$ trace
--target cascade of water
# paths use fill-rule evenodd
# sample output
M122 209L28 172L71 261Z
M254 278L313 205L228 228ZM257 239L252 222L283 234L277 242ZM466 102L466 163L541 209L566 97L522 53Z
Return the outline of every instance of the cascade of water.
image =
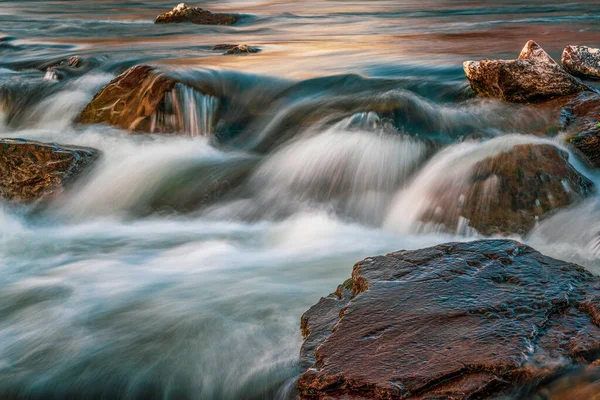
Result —
M151 132L172 131L181 132L193 137L198 136L208 136L213 132L219 104L219 99L213 96L204 94L184 84L177 84L172 91L166 94L162 106L152 115Z
M298 201L303 202L327 204L342 214L373 225L379 224L383 213L396 190L404 184L426 156L428 148L425 144L405 135L388 134L357 129L348 130L343 127L352 125L355 120L368 115L356 115L347 119L321 133L308 132L300 138L283 147L265 160L248 184L256 195L261 212L279 207L297 206Z
M398 192L389 213L385 219L384 226L389 229L406 233L418 230L436 231L441 228L436 226L424 226L421 221L424 212L435 205L440 196L444 199L453 199L447 203L456 205L457 210L438 210L450 213L459 213L459 208L469 184L469 177L474 166L479 162L487 158L509 150L517 145L535 143L553 144L551 140L539 138L531 135L506 135L484 142L466 142L450 146L441 151L424 166L408 186ZM455 233L471 235L475 233L468 227L468 222L460 218ZM440 194L439 187L450 189ZM479 207L487 207L484 203Z

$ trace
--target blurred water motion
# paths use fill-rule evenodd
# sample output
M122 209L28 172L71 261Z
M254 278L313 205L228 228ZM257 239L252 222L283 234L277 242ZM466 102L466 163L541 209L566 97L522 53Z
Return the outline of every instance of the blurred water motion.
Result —
M0 397L17 399L110 398L151 399L294 398L294 381L299 373L300 315L349 276L353 264L366 256L473 238L471 230L415 229L415 215L425 206L432 188L449 179L463 179L475 162L522 143L561 143L554 137L539 138L553 128L549 109L471 98L460 63L469 58L513 57L528 39L535 39L556 58L566 44L600 45L600 1L523 1L223 1L198 4L212 11L238 13L242 20L235 26L152 25L156 15L175 6L169 1L20 1L0 3L0 135L99 148L104 156L90 176L43 213L6 205L0 211ZM135 135L104 125L77 126L73 121L98 90L126 68L140 63L160 64L185 82L170 94L168 107L177 113L155 115L154 123L184 127L180 135ZM600 211L597 197L542 222L529 237L521 238L551 256L576 262L600 273L598 238ZM75 54L90 62L81 72L56 80L45 69ZM261 53L227 57L212 47L224 43L244 43L261 48ZM574 161L578 169L598 183L599 177ZM213 181L226 180L227 187L214 190ZM209 88L211 96L197 91Z

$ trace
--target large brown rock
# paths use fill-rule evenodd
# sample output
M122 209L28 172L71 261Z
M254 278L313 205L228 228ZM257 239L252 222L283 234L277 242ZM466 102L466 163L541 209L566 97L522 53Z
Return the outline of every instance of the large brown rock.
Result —
M235 23L238 19L236 16L228 14L217 13L213 13L198 7L190 7L183 3L181 3L170 11L163 13L156 17L155 24L179 23L188 22L197 24L212 25L230 25Z
M166 94L174 88L177 82L169 77L159 72L155 68L145 65L139 65L131 68L113 80L98 93L79 116L79 123L108 123L115 126L133 131L145 130L149 132L152 122L152 115L156 110Z
M557 63L538 45L530 40L525 46L517 60L495 60L467 61L462 65L473 90L480 96L498 98L506 101L524 103L545 101L557 97L570 95L588 89L579 80L568 73Z
M488 240L468 243L451 243L414 251L404 251L367 259L355 265L351 280L307 311L302 318L302 331L306 339L302 357L313 364L299 378L297 388L300 399L463 399L482 398L511 393L517 388L538 383L571 365L585 365L595 362L600 356L600 332L598 314L598 279L579 266L549 258L529 247L510 240Z
M541 220L557 210L568 206L583 199L595 189L593 183L574 169L568 161L569 157L567 153L551 145L528 144L515 146L510 150L487 158L475 164L470 170L469 176L462 182L449 181L440 185L430 197L435 200L422 212L421 221L444 225L448 230L456 231L460 223L468 222L469 226L486 235L526 234Z
M169 133L178 133L185 132L191 135L208 134L202 130L210 130L213 123L213 113L218 104L218 98L209 95L205 98L203 93L187 86L155 67L144 65L139 65L131 68L113 80L102 89L85 108L78 118L78 122L86 124L97 123L105 123L134 132Z
M67 146L16 139L0 139L0 198L15 202L27 202L39 200L48 200L60 194L87 168L94 162L100 153L93 149Z
M600 79L600 49L583 46L567 46L562 53L561 61L565 69L571 74L585 78L596 79Z
M596 167L600 167L600 95L593 93L583 93L575 98L563 111L565 119L564 129L568 132L568 142L574 146L587 161Z

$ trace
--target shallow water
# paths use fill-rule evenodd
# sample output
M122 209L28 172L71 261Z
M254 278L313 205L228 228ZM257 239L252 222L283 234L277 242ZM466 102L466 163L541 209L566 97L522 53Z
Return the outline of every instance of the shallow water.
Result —
M350 276L353 263L367 256L478 237L468 226L451 233L421 227L416 218L438 184L450 179L460 182L475 162L519 143L552 143L561 147L547 110L471 98L460 64L467 58L514 57L526 41L533 38L557 57L566 44L600 45L600 4L596 1L566 3L557 1L451 2L227 1L201 4L207 9L240 13L243 19L237 26L152 25L153 17L175 5L164 1L28 1L0 2L0 135L99 148L104 155L89 176L44 211L2 205L0 218L0 394L17 398L292 398L301 341L300 314ZM78 126L72 122L99 89L127 67L140 63L161 64L180 76L187 85L174 94L187 135L134 135L106 126ZM530 236L520 239L549 255L579 263L599 274L600 201L597 196L542 222ZM45 79L46 67L76 54L93 61L85 73L58 81ZM247 43L263 50L248 56L224 56L209 49L219 43ZM207 188L216 177L227 179L234 189L216 197ZM589 171L571 155L572 164L598 184L600 176ZM213 96L199 96L192 88L209 88Z

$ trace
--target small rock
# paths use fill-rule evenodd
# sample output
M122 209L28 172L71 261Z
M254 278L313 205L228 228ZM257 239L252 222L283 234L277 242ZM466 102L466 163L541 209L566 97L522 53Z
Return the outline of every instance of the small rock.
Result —
M463 64L464 70L473 90L480 96L498 98L506 101L524 103L545 101L557 97L571 95L581 91L588 90L587 86L583 85L579 80L568 73L557 63L535 42L529 41L525 46L517 60L495 60L467 61Z
M567 46L563 52L561 60L564 67L571 74L585 78L596 79L600 79L600 49L583 46Z
M68 59L61 62L59 64L48 67L44 79L47 80L62 80L69 77L80 76L88 72L106 59L103 57L93 57L84 59L78 56L73 56Z
M600 328L597 323L599 279L579 266L547 257L527 246L510 240L485 240L467 243L450 243L419 250L398 252L366 259L354 266L351 279L333 296L323 299L302 317L302 331L306 339L301 358L312 362L297 381L299 399L451 399L496 398L509 395L519 388L544 382L566 366L594 364L600 355Z
M76 68L81 66L82 62L81 58L78 56L73 56L71 57L70 57L66 64L68 66Z
M27 202L50 199L58 195L98 158L100 153L96 150L88 148L76 147L30 141L22 139L0 139L0 198L15 202Z
M184 3L180 3L171 11L161 14L156 18L155 23L156 24L178 23L189 22L196 24L211 25L231 25L238 21L238 18L234 15L218 13L213 13L198 7L189 7Z
M253 53L257 53L261 50L256 47L249 46L245 44L241 44L237 45L233 44L221 44L213 46L212 50L216 51L220 51L225 50L224 55L245 54Z

